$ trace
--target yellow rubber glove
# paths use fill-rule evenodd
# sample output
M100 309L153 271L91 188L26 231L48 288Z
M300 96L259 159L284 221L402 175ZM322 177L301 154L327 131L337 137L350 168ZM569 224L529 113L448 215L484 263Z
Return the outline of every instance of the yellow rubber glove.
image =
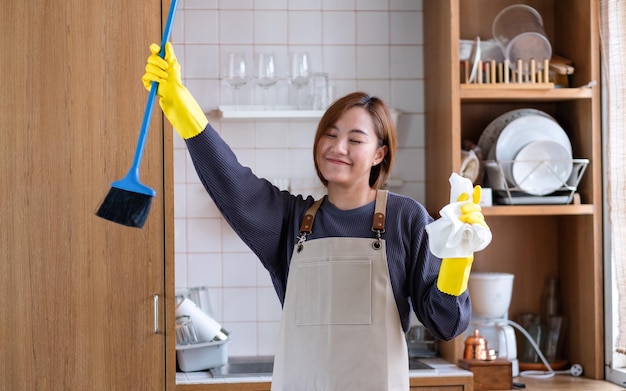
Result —
M443 258L437 283L438 289L442 292L450 295L457 296L461 295L467 289L467 285L474 257L473 254L465 258Z
M442 292L452 295L457 296L461 295L466 290L472 264L474 259L473 254L464 258L443 258L437 284L438 289ZM489 228L486 223L479 204L480 200L481 190L480 186L475 186L472 197L472 201L462 205L460 220L466 223L473 224L478 224L486 228ZM463 193L458 197L457 202L468 201L470 196L466 193Z
M149 56L142 81L146 89L150 90L152 81L159 82L157 94L160 98L159 103L163 112L180 136L185 140L197 136L206 128L208 121L203 111L197 102L181 81L180 65L177 60L172 45L168 42L165 48L165 58L159 56L160 47L155 43L150 46L151 55Z
M472 224L478 224L488 229L489 228L486 223L479 204L481 197L481 187L477 185L474 188L472 198L472 202L467 202L461 206L461 212L462 214L459 218L462 222ZM470 196L465 193L463 193L458 197L457 202L468 201Z

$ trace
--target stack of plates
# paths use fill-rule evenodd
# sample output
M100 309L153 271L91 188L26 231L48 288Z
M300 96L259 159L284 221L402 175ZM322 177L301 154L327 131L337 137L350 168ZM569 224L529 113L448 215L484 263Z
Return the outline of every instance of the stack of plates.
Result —
M573 167L571 142L563 128L549 114L535 109L525 108L511 111L503 114L492 121L484 130L478 142L483 155L490 161L497 161L499 170L487 170L488 174L499 173L505 178L489 178L489 182L498 184L505 183L508 188L516 188L530 195L543 196L555 192L566 184L571 174Z

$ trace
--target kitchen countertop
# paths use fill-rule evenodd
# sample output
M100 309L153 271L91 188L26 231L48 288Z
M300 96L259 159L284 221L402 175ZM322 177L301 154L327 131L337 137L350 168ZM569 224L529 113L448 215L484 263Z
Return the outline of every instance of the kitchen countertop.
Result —
M623 387L609 382L565 375L557 375L547 379L541 379L525 377L516 377L512 381L526 385L523 391L624 391ZM221 378L213 378L207 370L200 372L178 372L176 377L177 389L183 391L188 390L199 391L198 385L204 384L208 387L221 385L231 389L266 389L271 381L271 376L240 376ZM467 384L468 378L472 378L472 373L463 369L440 358L419 359L435 369L431 370L410 370L411 386L433 386L442 385L440 380L457 378L459 383ZM248 386L236 387L237 384L248 384ZM231 384L234 388L227 386Z
M230 383L271 382L271 376L238 376L217 378L213 378L209 371L203 371L199 372L177 372L176 381L177 384L219 384ZM471 372L462 369L457 366L439 358L425 358L419 360L431 366L434 369L428 369L410 370L409 374L411 378L465 377L472 376Z

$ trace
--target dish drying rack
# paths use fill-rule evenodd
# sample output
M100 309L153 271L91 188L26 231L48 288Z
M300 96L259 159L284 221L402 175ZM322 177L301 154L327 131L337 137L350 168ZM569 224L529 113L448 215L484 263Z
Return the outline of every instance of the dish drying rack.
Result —
M522 190L522 188L508 180L505 172L509 171L514 163L519 163L519 160L484 160L483 164L484 186L492 189L495 203L503 205L531 205L554 204L570 204L574 199L578 185L589 163L589 159L571 159L572 165L572 171L568 179L562 180L555 172L551 172L560 185L556 190L549 194L545 195L532 195ZM544 164L549 166L550 160L543 160L538 162L537 167Z
M511 70L509 59L499 63L494 60L484 61L478 60L476 64L472 64L468 61L463 61L461 68L461 88L520 88L527 89L531 88L542 89L550 89L554 88L554 83L549 81L550 73L550 62L548 59L544 60L542 69L539 69L537 62L533 59L526 63L520 59L516 61L516 71ZM470 67L476 67L476 72L470 71ZM472 73L476 73L472 79L471 75Z

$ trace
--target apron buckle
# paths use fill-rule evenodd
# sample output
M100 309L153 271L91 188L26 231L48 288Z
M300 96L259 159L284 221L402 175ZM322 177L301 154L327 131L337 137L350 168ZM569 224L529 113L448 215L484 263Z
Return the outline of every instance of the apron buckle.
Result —
M376 242L375 240L372 244L372 246L375 250L379 250L382 248L381 237L383 232L384 234L385 230L384 229L380 230L376 229L372 229L372 231L376 233Z
M297 237L298 238L297 247L297 252L299 253L301 252L303 248L303 244L306 240L306 236L311 232L305 232L301 231Z

